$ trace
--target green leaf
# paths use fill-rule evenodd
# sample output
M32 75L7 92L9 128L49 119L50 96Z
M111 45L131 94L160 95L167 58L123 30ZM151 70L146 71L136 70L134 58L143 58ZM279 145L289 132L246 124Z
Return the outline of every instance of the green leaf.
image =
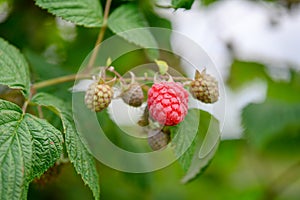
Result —
M0 63L1 69L0 84L6 85L14 89L18 89L22 90L25 96L28 97L30 90L30 83L29 68L27 63L24 57L19 51L18 49L17 49L1 38L0 39Z
M23 190L22 195L20 199L25 200L27 200L29 187L29 183L27 184L23 187Z
M31 131L33 146L32 153L33 151L32 168L32 174L29 181L32 181L36 177L40 176L60 158L62 152L62 148L63 138L61 132L48 123L46 120L39 119L32 115L26 114L25 116L28 121L27 126ZM35 123L30 123L35 121Z
M230 87L234 89L238 89L242 87L248 83L254 80L259 79L264 80L268 80L268 77L265 70L265 66L264 65L253 62L246 62L235 60L231 67L230 76L227 81L227 83Z
M85 184L89 186L93 193L95 199L99 199L100 196L99 179L95 163L93 157L89 151L85 142L81 136L77 131L72 117L72 113L70 109L66 105L63 101L51 95L44 93L40 93L33 97L32 102L36 103L36 104L44 106L51 110L55 113L60 116L63 124L65 136L65 141L67 150L70 160L74 166L76 171L80 174Z
M0 122L0 179L2 180L0 184L0 199L20 199L26 196L28 184L31 181L35 178L43 174L47 169L53 165L60 156L62 151L62 138L61 133L46 121L27 113L23 114L21 109L16 105L8 101L0 100L0 113L1 117Z
M194 143L196 136L197 138L198 127L198 123L200 120L200 115L199 110L195 109L191 109L188 113L183 122L180 123L180 124L173 128L171 128L172 145L174 148L174 152L177 158L178 157L179 157L178 161L181 165L186 172L190 166L191 162L191 158L194 154L195 142Z
M172 143L176 156L181 156L178 161L186 172L185 176L182 180L183 183L186 183L192 180L202 173L209 164L216 152L220 139L219 121L208 113L201 111L197 109L193 109L188 111L189 112L184 121L176 127L171 129ZM182 155L182 151L184 154Z
M167 63L165 61L159 60L155 60L155 61L158 66L160 74L165 75L167 72L169 67Z
M191 9L192 6L194 2L194 0L172 0L172 7L176 9L180 8Z
M190 167L182 180L183 184L191 181L201 175L208 166L212 160L216 153L220 142L220 137L221 133L220 132L219 121L215 118L206 113L205 114L201 113L199 128L198 132L202 137L198 138L196 142L195 152L192 159ZM205 116L206 114L206 120L203 120L203 116ZM202 123L201 121L202 118Z
M271 99L276 99L288 102L300 102L300 95L298 95L300 91L300 73L292 70L290 70L290 81L277 80L273 80L266 71L266 67L263 65L258 63L252 62L234 61L231 67L231 71L227 83L231 88L235 89L239 89L244 86L253 81L258 80L262 80L268 84L268 88L267 97Z
M99 27L102 25L103 19L102 7L98 0L36 0L36 4L42 8L46 9L51 13L68 21L70 21L78 25L80 25L88 27Z
M145 18L139 9L136 4L126 4L119 7L115 10L112 13L109 17L108 22L108 27L116 34L128 41L140 47L145 48L151 48L149 53L154 57L158 57L158 51L155 51L158 47L157 43L155 39L149 29L145 29L149 26Z
M206 6L210 6L209 5L214 3L218 0L201 0L201 4Z
M300 72L291 71L291 77L289 81L288 82L282 81L274 81L270 80L268 83L268 87L267 96L268 99L274 99L279 100L285 102L296 103L300 102Z
M283 101L273 100L268 100L263 103L257 104L251 104L244 108L242 115L243 124L245 127L245 133L249 140L250 144L259 149L270 149L269 145L277 141L278 145L285 148L279 148L281 151L285 149L291 153L291 149L295 150L296 148L299 152L300 137L299 136L300 126L299 122L300 116L300 103L288 103Z

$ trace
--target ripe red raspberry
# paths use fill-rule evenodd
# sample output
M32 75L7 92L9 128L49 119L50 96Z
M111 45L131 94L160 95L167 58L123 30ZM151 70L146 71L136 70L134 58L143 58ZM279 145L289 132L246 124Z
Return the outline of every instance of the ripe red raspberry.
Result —
M161 83L156 83L152 86L148 92L148 105L150 116L155 120L164 125L171 126L175 125L179 123L183 120L186 115L188 111L188 92L183 88L182 84L173 82L159 82Z

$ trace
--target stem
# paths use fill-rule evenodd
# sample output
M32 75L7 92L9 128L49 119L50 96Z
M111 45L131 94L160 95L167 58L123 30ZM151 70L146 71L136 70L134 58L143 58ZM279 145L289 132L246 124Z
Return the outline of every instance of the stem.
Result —
M25 114L30 101L29 98L28 101L27 99L23 105L22 110L23 114Z
M54 85L66 82L73 81L76 79L80 79L89 78L92 76L85 74L71 74L73 75L69 75L56 78L52 79L51 79L37 83L36 83L31 86L35 89L38 89L53 85Z
M28 106L30 102L32 97L36 92L35 88L32 86L30 88L30 93L28 98L24 103L22 107L22 111L24 115L25 114Z
M124 79L114 68L115 67L110 67L106 68L109 69L107 70L113 73L118 77L121 82L125 84L126 81Z
M67 82L74 81L77 79L91 79L91 75L85 74L71 74L73 75L69 75L51 79L33 84L32 87L35 90L50 86L58 84ZM148 77L145 73L145 76L143 77L136 77L135 80L138 81L148 81L153 80L153 77ZM173 80L176 81L182 82L191 81L191 79L190 78L182 77L173 77ZM119 76L119 80L126 82L132 81L131 80L131 78L122 78L122 77L118 72ZM107 81L113 80L112 79L114 78L108 77L104 79Z
M37 106L39 118L44 119L43 111L42 110L42 106L40 105Z
M104 12L103 23L99 33L98 36L95 46L94 51L93 51L90 59L86 70L88 71L91 70L95 62L99 49L99 45L102 41L104 37L105 32L107 28L107 22L109 13L112 0L107 0L106 3Z

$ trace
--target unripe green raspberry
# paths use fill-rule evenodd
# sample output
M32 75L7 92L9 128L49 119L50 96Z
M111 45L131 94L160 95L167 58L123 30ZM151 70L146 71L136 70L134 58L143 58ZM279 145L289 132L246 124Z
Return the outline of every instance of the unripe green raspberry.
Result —
M124 102L129 105L134 107L138 107L142 105L144 99L144 95L141 87L137 82L130 84L127 89L124 90L121 96Z
M152 150L156 151L162 149L166 147L170 141L170 136L169 134L162 131L157 131L157 130L155 131L150 131L148 134L153 136L148 137L148 143ZM152 135L153 133L154 135Z
M208 74L206 74L205 70L201 73L197 70L195 75L195 79L190 83L190 92L194 98L195 98L202 102L207 103L213 103L217 101L219 96L218 82L217 81L215 78Z
M99 112L108 107L111 102L111 100L113 96L113 92L110 86L106 84L96 82L91 84L86 92L85 97L85 103L87 107L93 111L98 112Z

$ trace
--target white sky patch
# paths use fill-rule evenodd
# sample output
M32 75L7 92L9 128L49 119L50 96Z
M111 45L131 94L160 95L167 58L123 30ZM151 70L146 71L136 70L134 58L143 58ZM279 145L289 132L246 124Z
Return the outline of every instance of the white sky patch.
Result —
M225 46L225 42L232 42L235 48L235 52L237 57L244 60L250 60L285 68L289 65L294 68L300 70L300 12L288 13L281 7L276 7L272 4L250 1L229 0L218 2L207 8L199 6L196 1L192 9L187 11L179 10L175 12L171 9L160 9L156 10L162 15L170 19L173 25L174 30L186 35L196 42L204 49L217 65L224 78L228 75L228 68L232 62L228 51ZM189 52L188 47L183 44L176 44L176 38L172 38L173 44L175 48L178 46L182 48L182 52ZM275 27L271 27L271 19L275 19L278 23ZM274 18L278 15L278 19Z
M257 80L250 83L244 88L241 88L238 92L233 92L230 88L226 87L226 109L223 129L222 136L223 139L239 139L242 135L243 129L241 115L241 110L245 107L250 103L260 103L264 101L266 96L267 88L267 84L261 81Z
M5 1L1 3L0 1L0 23L4 22L7 18L8 17L11 10L10 6L9 6L8 2Z
M70 87L70 91L75 92L83 92L87 91L88 87L93 83L96 81L94 80L88 79L84 79L79 81L71 88Z
M70 42L74 40L76 38L77 34L76 29L76 25L74 23L61 19L63 18L57 17L56 16L56 21L57 27L59 31L60 35L65 41L69 41Z

